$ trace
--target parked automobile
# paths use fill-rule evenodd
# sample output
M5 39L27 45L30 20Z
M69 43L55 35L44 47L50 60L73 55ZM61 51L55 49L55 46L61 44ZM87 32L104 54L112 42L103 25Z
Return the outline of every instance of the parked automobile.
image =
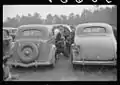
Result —
M49 30L49 26L43 25L31 24L33 25L24 25L19 27L15 38L15 43L12 49L11 48L12 52L11 56L12 56L8 61L8 63L14 66L18 66L27 67L31 66L46 65L50 65L54 67L55 65L55 54L56 48L54 44L49 41L50 40L52 36L50 36L51 32L47 31Z
M9 31L9 35L12 37L12 41L14 41L16 34L16 33L18 29L18 28L9 27L5 27L3 28Z
M76 28L74 40L74 44L72 44L71 53L71 59L74 69L76 66L77 65L81 65L79 66L88 65L110 65L115 66L116 64L117 56L116 51L117 53L117 43L114 35L113 32L111 25L104 23L85 23L83 24L79 24Z

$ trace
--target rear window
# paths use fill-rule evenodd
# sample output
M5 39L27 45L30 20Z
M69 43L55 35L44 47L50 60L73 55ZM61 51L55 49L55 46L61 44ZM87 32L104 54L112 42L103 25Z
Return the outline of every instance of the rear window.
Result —
M107 30L103 27L86 27L88 28L84 28L82 32L85 33L105 33L106 31Z
M34 30L36 29L32 30L26 30L22 32L23 34L23 36L41 36L42 34L42 32L38 30Z
M25 30L23 27L20 31L19 29L16 36L16 39L23 38L28 38L37 39L35 38L48 39L49 37L49 33L46 29L42 28L33 28L33 29L28 27L28 30L27 27L25 27Z

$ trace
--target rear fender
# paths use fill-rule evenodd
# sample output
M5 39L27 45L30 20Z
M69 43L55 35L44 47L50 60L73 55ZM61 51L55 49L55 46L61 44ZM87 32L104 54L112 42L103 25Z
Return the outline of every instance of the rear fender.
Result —
M117 58L117 42L114 36L112 38L113 47L114 51L114 56L116 60Z
M56 46L52 44L51 47L49 55L49 60L52 62L56 61L55 60L55 58Z
M50 52L51 54L52 50L52 44L48 44L47 42L41 42L40 46L39 47L39 54L38 61L49 61L51 58Z

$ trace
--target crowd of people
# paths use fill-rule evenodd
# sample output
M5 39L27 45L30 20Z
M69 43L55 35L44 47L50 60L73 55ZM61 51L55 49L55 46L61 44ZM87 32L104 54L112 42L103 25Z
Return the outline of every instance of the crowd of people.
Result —
M61 25L59 26L54 27L53 32L53 33L55 37L55 44L57 48L56 53L56 58L58 54L62 53L65 57L69 57L70 55L70 48L72 43L73 43L74 32L73 29L71 33L70 30L66 27Z

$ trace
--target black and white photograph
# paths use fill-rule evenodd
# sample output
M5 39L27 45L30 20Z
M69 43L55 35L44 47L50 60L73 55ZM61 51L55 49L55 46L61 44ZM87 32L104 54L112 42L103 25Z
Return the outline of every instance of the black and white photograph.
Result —
M3 28L2 26L3 34L3 61L2 65L3 71L3 81L117 81L117 5L3 5ZM52 0L50 0L52 4Z

